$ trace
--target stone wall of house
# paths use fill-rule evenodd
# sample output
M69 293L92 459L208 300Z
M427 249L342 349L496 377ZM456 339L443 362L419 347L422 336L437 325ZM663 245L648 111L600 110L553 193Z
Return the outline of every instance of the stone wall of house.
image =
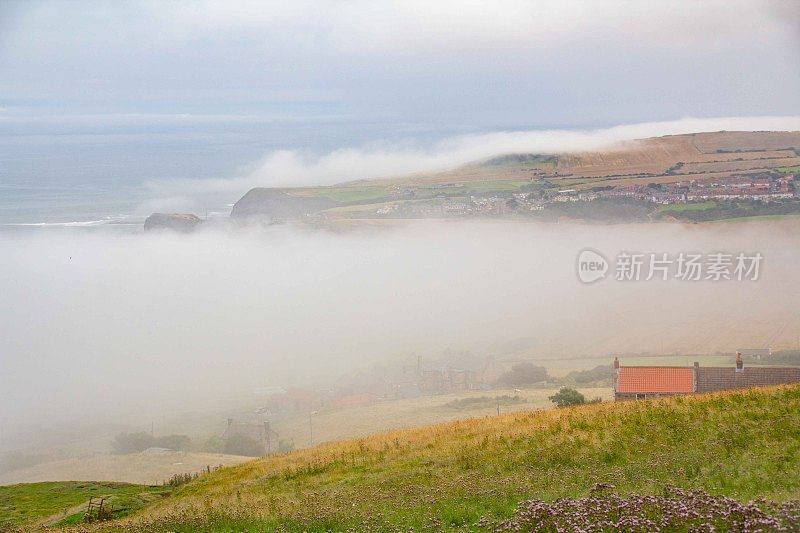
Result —
M696 392L700 393L724 390L767 386L800 382L800 368L786 367L746 367L737 373L735 367L695 367L696 379Z

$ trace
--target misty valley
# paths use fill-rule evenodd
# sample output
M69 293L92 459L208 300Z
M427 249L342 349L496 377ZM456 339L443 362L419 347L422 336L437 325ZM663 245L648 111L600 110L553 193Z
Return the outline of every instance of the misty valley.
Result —
M286 225L120 235L100 233L6 236L2 239L3 279L16 281L4 288L3 321L7 328L3 344L22 356L6 363L3 387L3 416L5 459L0 479L9 482L80 478L160 484L174 474L243 461L239 456L256 456L403 427L506 412L546 408L560 387L575 387L588 399L611 399L611 360L617 354L629 365L732 365L736 349L773 346L796 358L798 319L791 279L799 256L795 220L696 226L661 224L600 226L571 223L557 225L495 221L443 221L407 222L333 230ZM759 252L764 255L763 277L756 281L607 280L588 286L578 280L575 263L581 249L590 247L611 256L626 250L657 253L721 250Z
M170 0L1 0L0 5L0 533L400 533L595 533L800 533L800 3L796 0L436 0Z

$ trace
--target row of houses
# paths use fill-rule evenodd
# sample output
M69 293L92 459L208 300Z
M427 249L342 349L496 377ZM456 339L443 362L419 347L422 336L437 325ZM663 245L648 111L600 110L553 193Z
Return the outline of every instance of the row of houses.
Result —
M488 195L476 195L452 197L443 193L431 198L409 202L390 203L380 206L375 212L379 217L446 217L476 215L505 215L513 212L540 211L550 204L589 202L599 199L630 198L662 205L713 200L752 200L768 203L790 199L800 195L800 187L795 186L798 177L794 174L761 173L757 174L692 180L665 184L649 184L620 186L599 190L561 189L535 193L526 191ZM444 188L455 184L428 187L431 188ZM401 199L410 200L413 196Z
M765 175L732 176L726 178L706 180L694 180L690 182L680 182L662 186L662 190L653 191L648 189L645 194L646 199L655 203L666 204L680 202L702 201L715 199L728 200L754 200L766 202L793 198L796 194L792 186L795 175L788 175L776 176L771 174Z
M800 383L800 367L749 367L745 368L741 353L737 353L736 365L728 367L701 367L697 361L692 367L671 367L621 366L617 357L614 359L612 380L615 400L632 400L711 392L795 383Z

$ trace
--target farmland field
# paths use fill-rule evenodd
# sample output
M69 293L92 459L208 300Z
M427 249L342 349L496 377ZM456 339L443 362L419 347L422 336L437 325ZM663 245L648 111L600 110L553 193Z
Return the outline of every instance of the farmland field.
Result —
M361 179L332 186L307 187L282 190L289 196L335 202L320 212L331 219L350 218L374 218L376 209L390 201L410 206L415 200L497 194L507 196L513 191L608 188L712 180L777 171L787 173L797 171L800 158L793 146L800 144L800 132L720 132L658 137L617 143L599 151L551 154L507 154L442 171L376 179ZM709 211L701 220L724 217L705 204L697 204L698 207L663 207L658 212L687 213ZM411 218L428 218L430 214L423 209L421 213L406 213L401 216Z
M303 196L315 196L327 198L337 202L346 203L370 202L383 200L389 198L389 192L386 187L380 186L366 186L351 185L347 186L324 187L299 190L296 194Z
M716 208L717 204L713 201L704 201L706 202L695 203L673 204L663 205L659 207L659 212L664 212L675 211L679 212L684 211L699 211Z
M466 185L479 184L473 190L508 190L513 183L525 184L545 177L561 187L591 188L598 186L622 186L710 179L779 169L791 173L800 159L793 147L800 145L800 132L719 132L659 137L619 143L598 152L542 155L520 154L501 157L505 162L497 165L490 160L436 173L379 179L367 183L384 186ZM363 180L342 187L368 187ZM680 163L680 171L674 170Z
M796 166L786 167L780 167L777 169L779 172L786 173L795 173L800 172L800 165Z

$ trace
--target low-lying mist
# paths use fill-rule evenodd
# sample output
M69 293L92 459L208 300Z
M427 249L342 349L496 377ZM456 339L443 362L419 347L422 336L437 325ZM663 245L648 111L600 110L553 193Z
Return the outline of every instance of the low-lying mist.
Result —
M197 409L226 397L250 394L255 387L323 383L373 364L415 354L435 354L446 348L468 349L522 337L534 339L533 346L519 357L602 356L625 352L684 353L731 351L742 346L794 347L800 322L799 291L800 236L796 219L774 222L692 225L651 224L606 226L504 222L413 222L335 231L292 226L260 228L212 228L189 235L167 233L123 235L89 231L10 233L0 236L0 422L4 447L18 446L20 437L61 424L148 417L151 413ZM576 256L586 246L612 257L622 251L659 252L762 252L764 259L759 281L605 281L585 286L576 277Z
M487 132L447 137L431 143L422 143L413 140L372 142L359 146L343 147L324 153L284 149L269 151L261 159L241 168L236 175L213 179L176 179L147 181L146 186L153 199L139 206L139 213L148 214L154 210L198 208L203 204L197 199L221 195L227 198L240 196L253 187L288 187L335 184L352 180L394 177L406 174L435 172L453 168L485 158L510 153L555 153L589 151L608 149L619 142L660 136L725 130L772 131L795 131L800 129L800 116L749 116L745 117L687 118L669 121L628 124L596 129L543 129Z

